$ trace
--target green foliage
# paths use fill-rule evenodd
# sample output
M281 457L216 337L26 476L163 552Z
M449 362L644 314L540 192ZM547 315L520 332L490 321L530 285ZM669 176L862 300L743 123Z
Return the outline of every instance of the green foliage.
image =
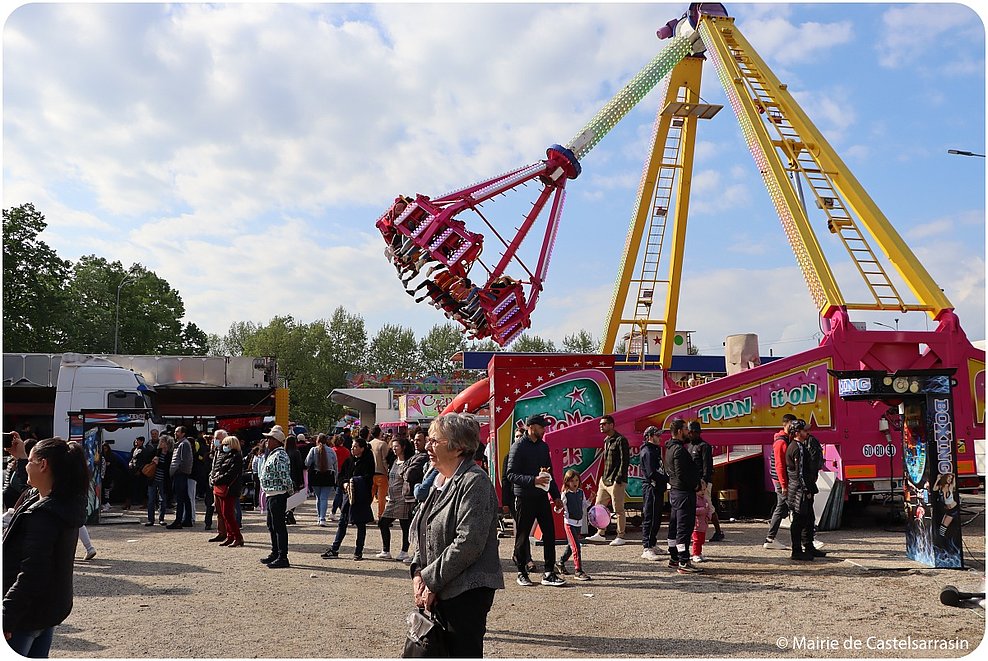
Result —
M459 364L449 359L455 353L465 350L466 342L463 335L456 324L444 323L433 327L422 339L419 343L419 350L424 374L447 377L451 375L453 371L459 368Z
M558 351L554 344L551 340L544 339L536 335L530 335L527 333L522 333L510 346L510 351L514 352L531 353L548 353Z
M3 264L4 350L10 352L57 352L114 353L119 296L119 353L159 355L163 354L204 355L208 348L208 337L197 325L182 322L185 312L184 304L178 292L163 279L137 263L126 270L119 261L112 262L94 255L83 256L75 263L60 259L52 248L37 237L47 227L44 216L29 203L3 211Z
M599 352L601 342L593 337L589 332L581 329L579 332L572 335L565 336L563 340L563 350L568 352L579 353L595 354Z
M475 340L468 342L466 350L472 352L495 352L502 351L502 348L493 339L488 338L481 340Z
M65 286L69 273L70 263L59 258L54 250L38 238L47 226L44 216L29 203L3 211L3 350L10 352L60 352L69 346L64 317L66 302Z
M422 370L422 365L419 353L418 344L412 329L392 324L385 324L378 332L370 342L367 359L367 368L370 372L380 374L413 375L419 374Z

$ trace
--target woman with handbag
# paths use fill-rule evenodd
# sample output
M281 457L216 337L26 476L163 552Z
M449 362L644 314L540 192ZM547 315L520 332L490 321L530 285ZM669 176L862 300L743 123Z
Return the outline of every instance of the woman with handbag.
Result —
M371 509L371 486L375 470L375 461L365 438L359 437L353 441L351 457L347 459L340 471L340 482L344 495L338 529L332 546L320 556L325 559L337 558L342 542L346 535L349 524L357 526L356 543L353 560L358 561L363 559L362 555L366 534L366 524L374 521Z
M241 494L243 479L243 459L239 440L236 436L228 435L221 440L221 457L213 472L212 477L214 500L218 514L223 521L226 538L219 546L243 547L244 541L236 515L236 503Z
M147 507L148 521L143 525L148 526L155 525L154 518L155 508L160 509L159 516L159 525L165 525L165 516L167 501L165 489L165 480L171 462L172 446L171 436L161 435L154 455L142 471L149 480L147 495Z
M309 450L305 463L309 477L308 482L316 497L317 503L317 522L319 526L326 526L326 518L330 500L335 497L336 479L338 471L337 460L337 455L329 445L327 435L321 432L316 439L316 445Z
M474 417L467 414L450 413L437 418L430 424L427 451L444 482L431 491L413 519L412 528L418 546L410 567L415 605L433 613L436 621L444 630L446 652L449 657L482 658L487 616L494 602L495 590L504 588L503 575L498 554L497 525L498 502L492 482L472 458L480 445L479 425Z

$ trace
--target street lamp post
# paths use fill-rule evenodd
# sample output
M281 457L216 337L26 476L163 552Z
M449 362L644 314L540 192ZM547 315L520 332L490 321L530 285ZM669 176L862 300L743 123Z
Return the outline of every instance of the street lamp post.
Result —
M114 345L114 354L118 354L119 336L120 297L122 288L134 275L131 269L127 273L125 276L120 282L117 289L116 302L115 328Z
M965 156L972 157L977 157L986 158L985 154L980 154L976 153L966 150L948 149L947 152L948 154Z
M879 322L872 322L876 325L884 327L889 329L892 330L898 331L898 327L899 319L895 317L894 321L895 325L894 329L893 327L883 323Z

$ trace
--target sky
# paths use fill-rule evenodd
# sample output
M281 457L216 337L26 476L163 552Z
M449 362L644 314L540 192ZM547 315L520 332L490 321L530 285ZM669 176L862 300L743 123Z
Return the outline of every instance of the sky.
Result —
M50 4L22 5L7 16L3 31L3 207L32 202L48 219L42 238L67 260L94 253L128 265L138 262L168 280L184 299L188 320L220 336L236 321L265 322L277 314L306 322L329 317L340 304L364 317L371 334L386 322L408 325L420 336L446 318L404 294L373 224L398 194L435 196L542 159L549 144L567 142L663 45L654 30L685 11L687 4ZM985 337L985 159L948 155L949 148L985 153L985 32L981 16L963 4L727 4L740 30L791 92L948 296L972 341ZM730 333L757 333L762 354L787 355L817 345L819 318L712 64L704 64L703 100L727 107L698 129L679 320L703 354L718 354ZM654 90L582 161L583 175L567 184L567 202L531 332L557 341L579 330L602 334L660 98ZM919 330L931 324L921 313L886 313L867 320ZM509 214L535 198L524 188L510 201L484 206L490 215ZM836 253L832 265L840 280L854 268Z

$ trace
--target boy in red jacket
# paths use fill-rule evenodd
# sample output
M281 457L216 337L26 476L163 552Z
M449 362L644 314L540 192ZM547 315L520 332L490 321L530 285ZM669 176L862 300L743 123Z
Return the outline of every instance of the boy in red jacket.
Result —
M797 418L791 414L785 414L782 419L783 423L782 429L774 435L772 454L770 460L770 475L774 485L777 499L776 506L771 516L770 525L763 547L769 549L784 550L789 548L775 539L783 518L789 515L789 510L786 498L787 477L786 472L786 452L788 447L790 426Z

